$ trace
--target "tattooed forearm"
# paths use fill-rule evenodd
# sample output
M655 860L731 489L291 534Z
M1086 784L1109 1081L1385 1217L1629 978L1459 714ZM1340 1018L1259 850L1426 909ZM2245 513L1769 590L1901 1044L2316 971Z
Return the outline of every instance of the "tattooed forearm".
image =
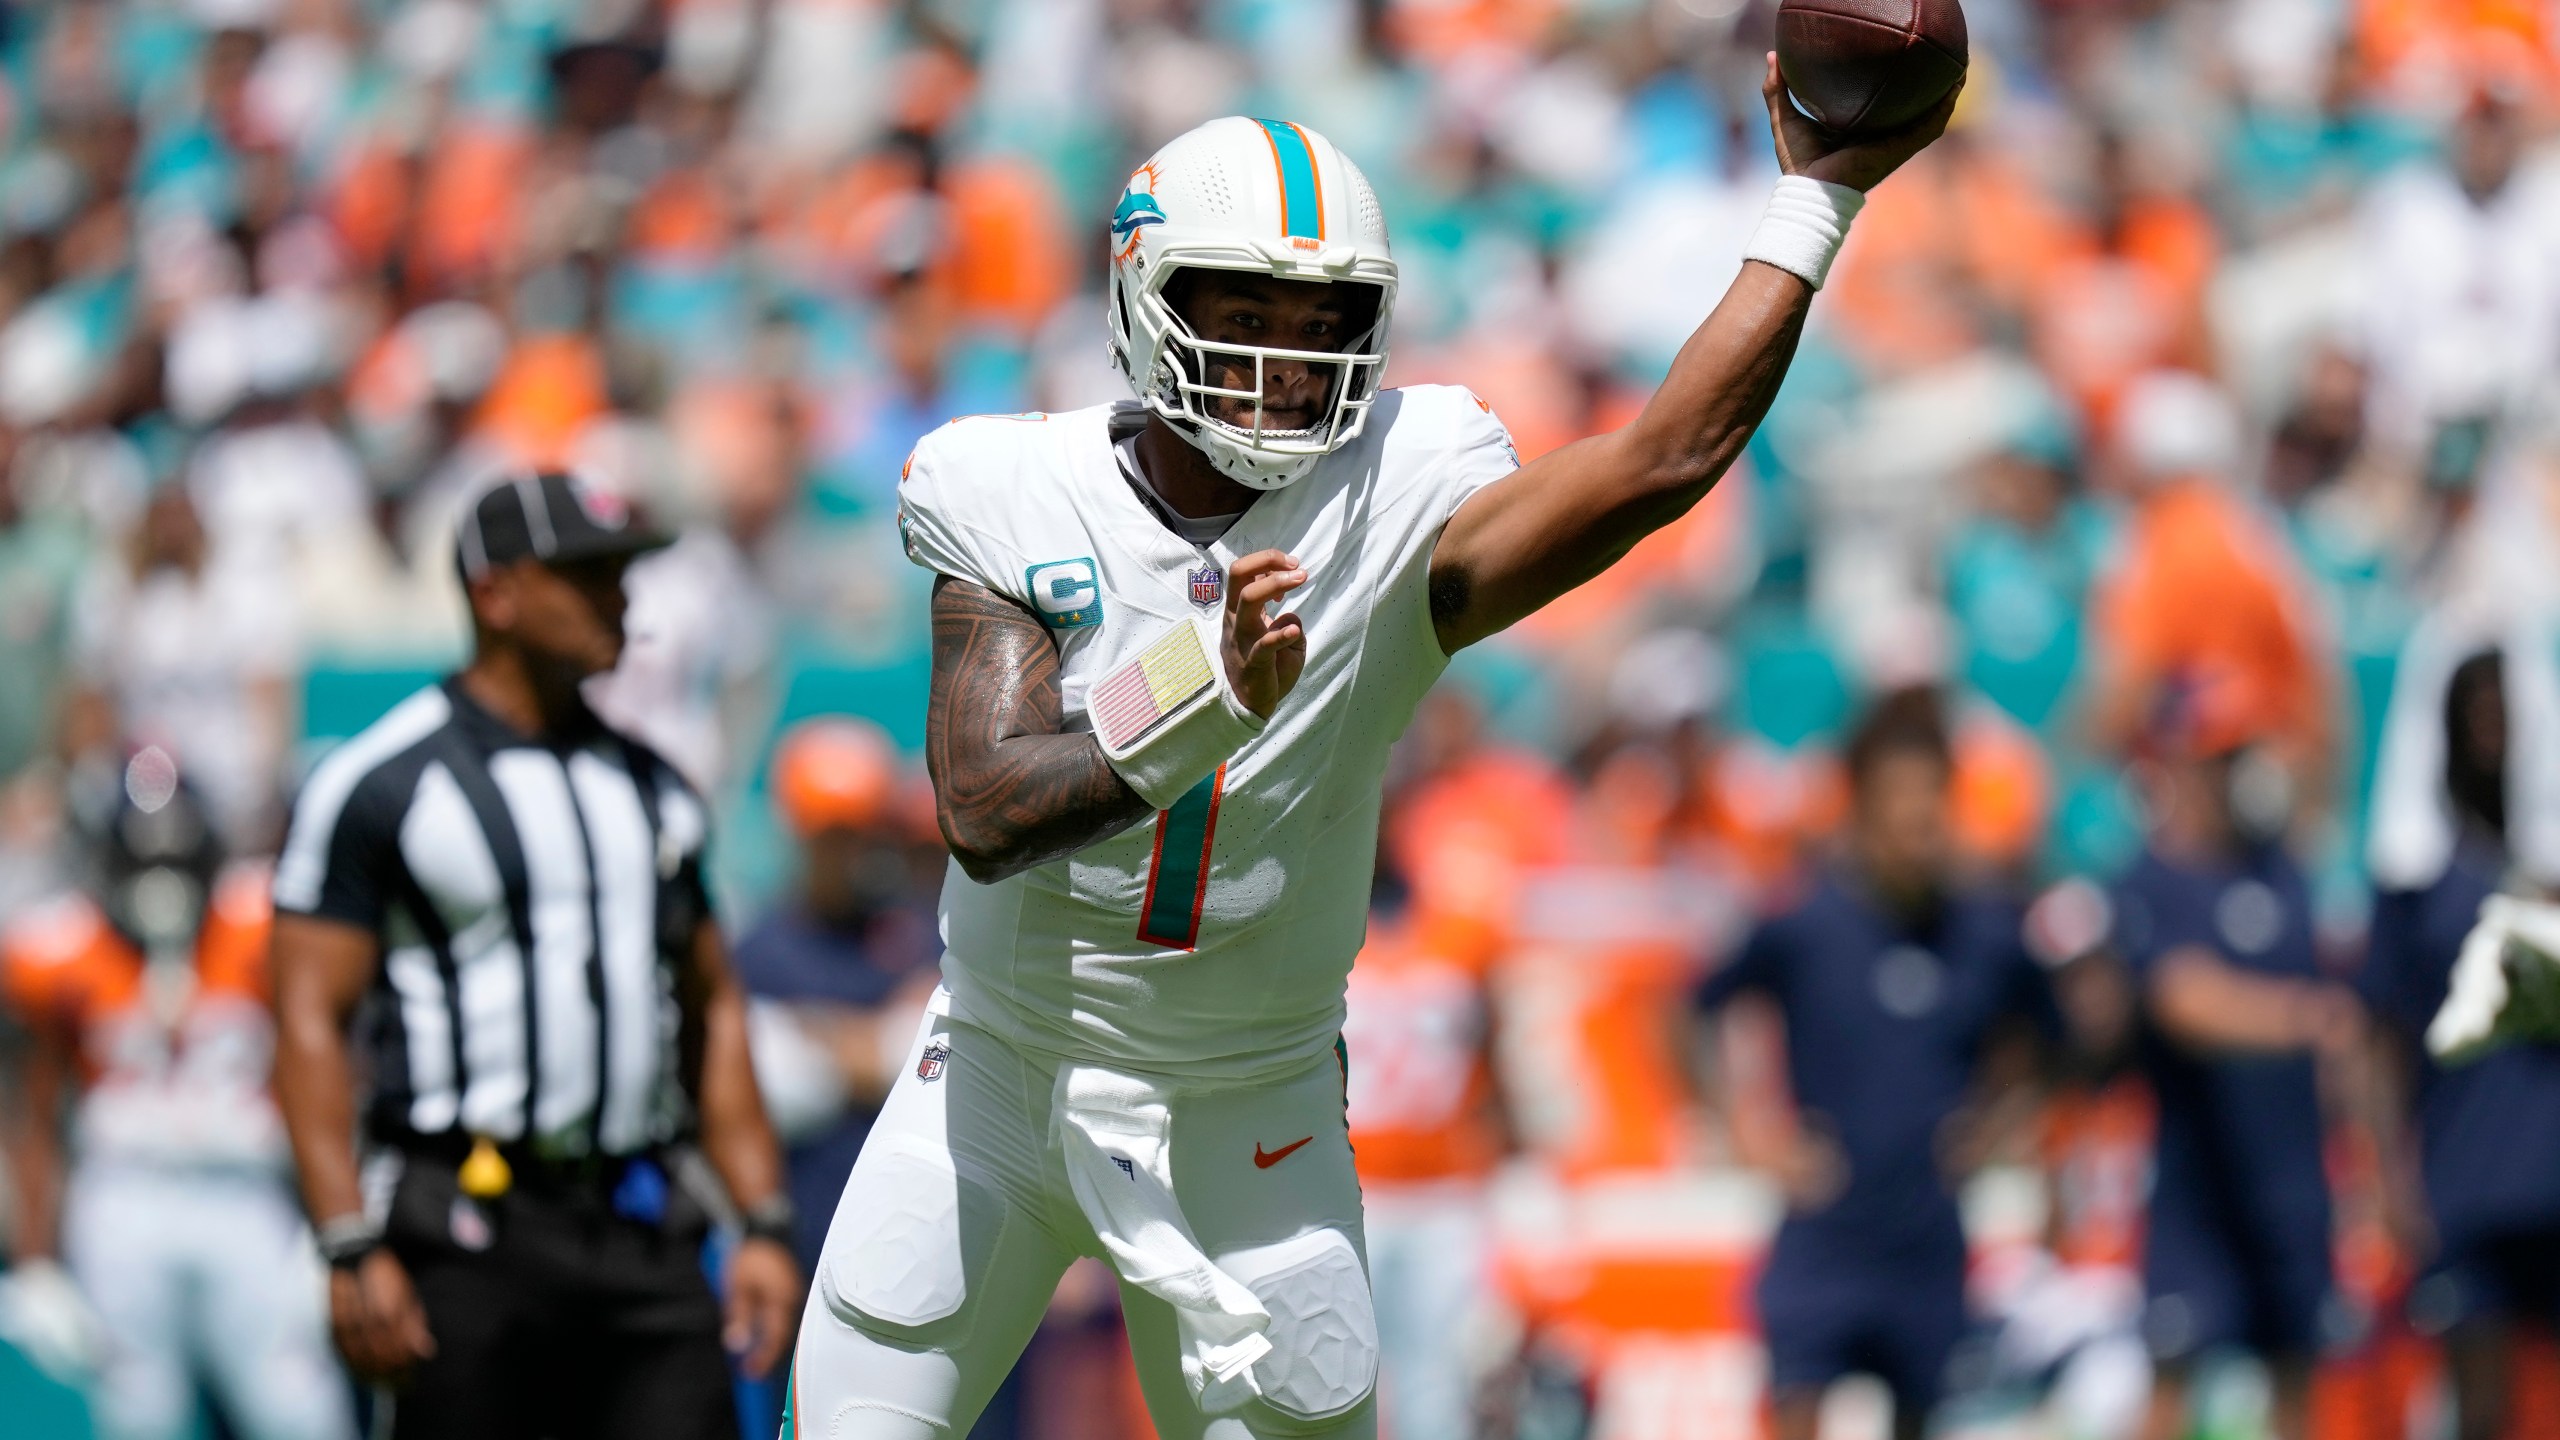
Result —
M1042 624L1021 606L979 586L945 577L937 581L933 599L933 668L926 755L945 841L967 874L984 884L1062 857L1126 829L1153 812L1112 769L1091 734L1063 733L1057 650Z

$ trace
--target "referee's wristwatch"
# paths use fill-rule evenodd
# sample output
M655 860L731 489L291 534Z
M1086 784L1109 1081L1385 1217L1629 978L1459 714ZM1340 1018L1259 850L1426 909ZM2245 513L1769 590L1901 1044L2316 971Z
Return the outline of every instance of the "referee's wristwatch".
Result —
M382 1228L362 1213L352 1213L321 1222L315 1229L317 1245L322 1258L332 1269L353 1272L369 1256L383 1246Z
M793 1248L796 1224L796 1208L787 1193L778 1191L741 1210L742 1238L769 1240L788 1248Z

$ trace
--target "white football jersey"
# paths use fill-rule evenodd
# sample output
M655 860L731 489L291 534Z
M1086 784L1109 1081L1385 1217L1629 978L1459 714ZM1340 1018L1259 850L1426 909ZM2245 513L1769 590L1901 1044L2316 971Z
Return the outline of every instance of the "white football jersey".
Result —
M1306 623L1307 666L1262 733L1170 810L1067 858L985 886L950 866L941 900L945 982L961 1015L1016 1042L1087 1061L1218 1078L1246 1078L1283 1069L1332 1047L1341 1028L1346 975L1362 942L1388 751L1445 665L1428 608L1428 562L1443 526L1465 498L1519 466L1507 433L1483 402L1462 387L1421 386L1385 392L1363 434L1290 487L1264 492L1224 536L1204 549L1175 536L1134 490L1114 451L1113 416L1134 424L1135 405L953 421L918 444L901 485L900 527L914 563L1012 598L1043 618L1060 649L1066 726L1090 731L1086 694L1096 679L1201 608L1223 604L1223 575L1239 556L1277 547L1300 559L1309 580L1285 602Z

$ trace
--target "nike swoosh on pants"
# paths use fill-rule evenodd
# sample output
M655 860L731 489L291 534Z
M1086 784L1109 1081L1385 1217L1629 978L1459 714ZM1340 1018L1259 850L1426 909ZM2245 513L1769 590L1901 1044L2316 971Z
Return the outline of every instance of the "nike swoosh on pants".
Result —
M1257 1140L1254 1159L1257 1168L1268 1169L1313 1140L1314 1136L1310 1135L1272 1152L1265 1152Z

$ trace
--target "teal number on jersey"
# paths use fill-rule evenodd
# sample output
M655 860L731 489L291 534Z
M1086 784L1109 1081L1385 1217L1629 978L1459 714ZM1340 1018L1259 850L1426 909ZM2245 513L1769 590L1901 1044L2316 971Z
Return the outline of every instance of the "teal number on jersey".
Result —
M1149 869L1138 938L1149 943L1184 950L1195 949L1209 871L1209 858L1223 782L1223 766L1159 814L1153 858Z

